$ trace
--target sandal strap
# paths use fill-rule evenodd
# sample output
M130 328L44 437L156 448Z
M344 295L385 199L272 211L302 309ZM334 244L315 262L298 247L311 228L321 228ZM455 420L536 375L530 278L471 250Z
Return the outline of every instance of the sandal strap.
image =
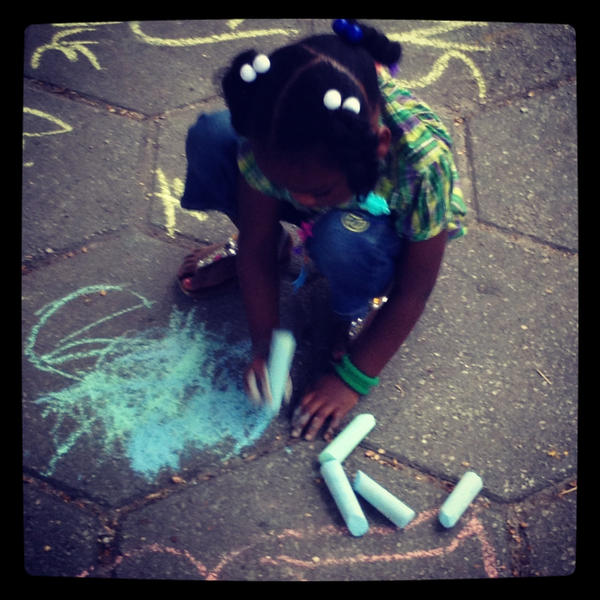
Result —
M225 257L237 255L237 236L232 236L220 247L215 250L208 255L198 260L196 266L198 268L202 268L212 264Z
M206 256L197 261L196 268L202 268L210 265L224 258L237 255L238 251L237 233L228 239L225 243ZM288 233L284 231L279 243L278 249L280 254L282 254L285 247L291 241Z

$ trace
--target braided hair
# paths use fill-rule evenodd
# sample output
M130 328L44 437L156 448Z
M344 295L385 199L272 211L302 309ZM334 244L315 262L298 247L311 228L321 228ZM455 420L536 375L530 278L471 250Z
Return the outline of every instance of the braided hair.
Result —
M247 50L236 57L224 77L222 83L226 103L230 111L232 124L238 134L259 144L269 152L290 158L319 150L330 159L329 166L340 169L346 176L350 189L357 195L366 194L374 188L378 177L378 136L372 129L372 115L382 102L374 62L392 66L400 60L401 45L391 41L374 28L352 22L361 30L360 41L349 40L340 35L330 34L315 35L275 51L269 58L269 69L248 82L240 76L241 69L255 60L258 54L255 50ZM328 110L323 101L325 93L332 89L338 90L342 98L357 98L360 105L358 112L350 110Z

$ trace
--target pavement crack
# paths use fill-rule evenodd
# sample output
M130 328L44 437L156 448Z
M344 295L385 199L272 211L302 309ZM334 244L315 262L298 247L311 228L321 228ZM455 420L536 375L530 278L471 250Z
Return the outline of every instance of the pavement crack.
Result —
M532 575L531 568L531 549L526 531L527 525L520 517L518 508L510 507L506 522L506 529L510 544L511 574L516 577L524 577Z

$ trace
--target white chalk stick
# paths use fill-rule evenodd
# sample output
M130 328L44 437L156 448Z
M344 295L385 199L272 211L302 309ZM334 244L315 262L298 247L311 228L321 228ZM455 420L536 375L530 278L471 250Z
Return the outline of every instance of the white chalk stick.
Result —
M453 527L483 487L482 479L475 473L471 471L467 471L462 477L440 508L439 516L439 520L442 525L447 528Z
M351 534L357 537L364 535L369 530L369 525L360 505L340 462L336 460L330 460L321 465L320 471L335 502Z
M339 433L336 437L319 455L318 460L322 464L330 460L337 460L341 463L367 435L373 428L376 422L374 416L368 413L364 413L356 416L343 431Z
M395 524L399 528L405 527L415 516L415 511L401 501L395 496L363 472L359 470L356 474L353 483L353 489Z
M285 391L296 346L295 338L291 332L286 330L274 330L272 337L269 358L267 366L272 399L269 409L274 412L279 412Z

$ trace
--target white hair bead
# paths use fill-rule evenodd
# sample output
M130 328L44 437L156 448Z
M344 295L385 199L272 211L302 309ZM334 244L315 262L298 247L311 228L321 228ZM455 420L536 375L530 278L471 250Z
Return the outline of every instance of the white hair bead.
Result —
M342 103L342 99L341 95L339 91L335 89L329 89L325 94L323 98L323 102L326 108L330 110L336 110L340 107Z
M256 72L262 74L267 72L270 68L271 64L269 58L264 54L258 54L253 61L253 67Z
M254 68L249 64L244 64L240 70L240 76L243 81L249 83L253 82L257 78L257 74Z
M361 107L360 102L356 97L352 97L352 96L345 99L342 105L342 109L348 110L359 115Z

